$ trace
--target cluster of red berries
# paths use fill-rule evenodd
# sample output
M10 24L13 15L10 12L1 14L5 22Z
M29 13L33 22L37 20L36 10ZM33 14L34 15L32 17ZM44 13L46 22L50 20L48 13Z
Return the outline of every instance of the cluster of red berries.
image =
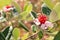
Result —
M45 15L40 15L38 18L39 22L42 24L44 24L47 20L47 16Z

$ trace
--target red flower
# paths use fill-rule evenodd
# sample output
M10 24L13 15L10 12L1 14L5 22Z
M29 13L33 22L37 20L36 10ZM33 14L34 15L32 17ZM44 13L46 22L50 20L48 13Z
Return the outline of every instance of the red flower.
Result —
M39 22L42 24L46 23L44 22L48 20L47 19L46 15L40 15L38 18Z
M3 11L6 12L8 12L13 9L12 6L8 5L8 6L3 7Z
M12 7L9 5L5 7L7 8L7 9Z

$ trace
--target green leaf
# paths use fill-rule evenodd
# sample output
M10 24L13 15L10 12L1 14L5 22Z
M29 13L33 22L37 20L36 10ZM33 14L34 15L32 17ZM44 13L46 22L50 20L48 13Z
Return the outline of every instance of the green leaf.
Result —
M52 10L48 8L45 3L43 4L42 5L42 12L47 15L50 15L51 11Z
M0 0L0 9L1 9L5 6L11 4L12 0L7 1L9 0Z
M34 33L38 30L37 29L36 25L32 25L31 28L32 26L32 30Z
M32 10L30 14L33 19L37 18L37 14L34 12Z
M11 26L6 28L1 32L0 31L0 36L1 40L6 40L4 39L9 40L12 34L13 28Z
M59 31L54 38L54 40L60 40L60 31Z
M3 17L6 18L6 14L7 13L3 12Z
M18 28L14 28L13 32L13 36L15 40L17 40L19 38L20 34L20 30Z
M19 26L26 30L27 31L29 31L27 27L20 21L19 22Z
M4 34L5 38L6 37L9 31L9 28L11 27L8 27L6 28L1 32Z
M0 40L5 40L5 39L4 35L0 32Z
M31 11L30 16L29 14L26 18L27 21L30 21L36 18L37 18L37 16L36 12ZM28 19L27 20L27 18L28 18Z
M44 36L43 35L42 31L39 31L38 34L39 39L40 39Z
M54 5L52 2L52 0L43 0L44 2L44 4L45 2L47 6L51 9L53 9Z
M20 7L16 2L12 1L12 3L15 7L18 13L20 13Z

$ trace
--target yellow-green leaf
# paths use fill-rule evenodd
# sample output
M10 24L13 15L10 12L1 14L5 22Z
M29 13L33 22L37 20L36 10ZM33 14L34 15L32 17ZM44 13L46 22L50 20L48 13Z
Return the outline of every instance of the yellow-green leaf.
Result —
M12 3L16 8L17 12L20 13L20 7L17 3L13 1Z
M44 4L45 2L47 6L51 9L53 9L54 5L52 2L52 0L43 0L44 2Z
M32 10L32 4L28 4L28 8L27 6L26 10L29 14Z
M30 33L26 33L22 38L22 40L24 40L28 38L29 34Z
M25 11L21 13L20 14L21 18L20 16L21 20L25 20L29 21L29 19L32 20L32 17L29 15L31 14L26 11Z
M24 20L25 20L27 16L25 15L29 14L25 11L21 13L20 12L21 19Z
M32 21L33 19L34 18L30 17L27 16L26 20L28 21ZM27 20L27 18L28 18L28 19Z
M20 34L20 30L17 28L16 27L13 31L13 36L15 40L17 40L19 38Z
M11 4L12 0L0 0L0 9L1 9L5 6Z
M49 16L49 21L54 22L59 19L58 18L58 17L55 11L53 9Z
M52 23L53 22L60 20L60 2L58 2L53 9L50 15L49 19Z
M32 4L28 3L26 3L24 7L24 12L20 13L20 15L22 20L27 20L27 16L29 16L31 11L32 11ZM31 15L29 19L33 19L31 17ZM29 20L28 19L28 21L29 21Z
M58 2L54 8L54 10L55 10L58 17L60 20L60 2Z
M24 6L24 11L27 11L29 14L32 10L32 4L27 1L25 5Z

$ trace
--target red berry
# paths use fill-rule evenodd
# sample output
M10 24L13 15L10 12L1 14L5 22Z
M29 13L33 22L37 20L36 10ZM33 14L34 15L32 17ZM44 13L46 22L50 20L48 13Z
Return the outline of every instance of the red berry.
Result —
M6 6L7 9L12 7L8 5L9 6Z
M48 20L47 19L46 15L40 15L38 18L39 22L42 24L46 23L44 22Z

